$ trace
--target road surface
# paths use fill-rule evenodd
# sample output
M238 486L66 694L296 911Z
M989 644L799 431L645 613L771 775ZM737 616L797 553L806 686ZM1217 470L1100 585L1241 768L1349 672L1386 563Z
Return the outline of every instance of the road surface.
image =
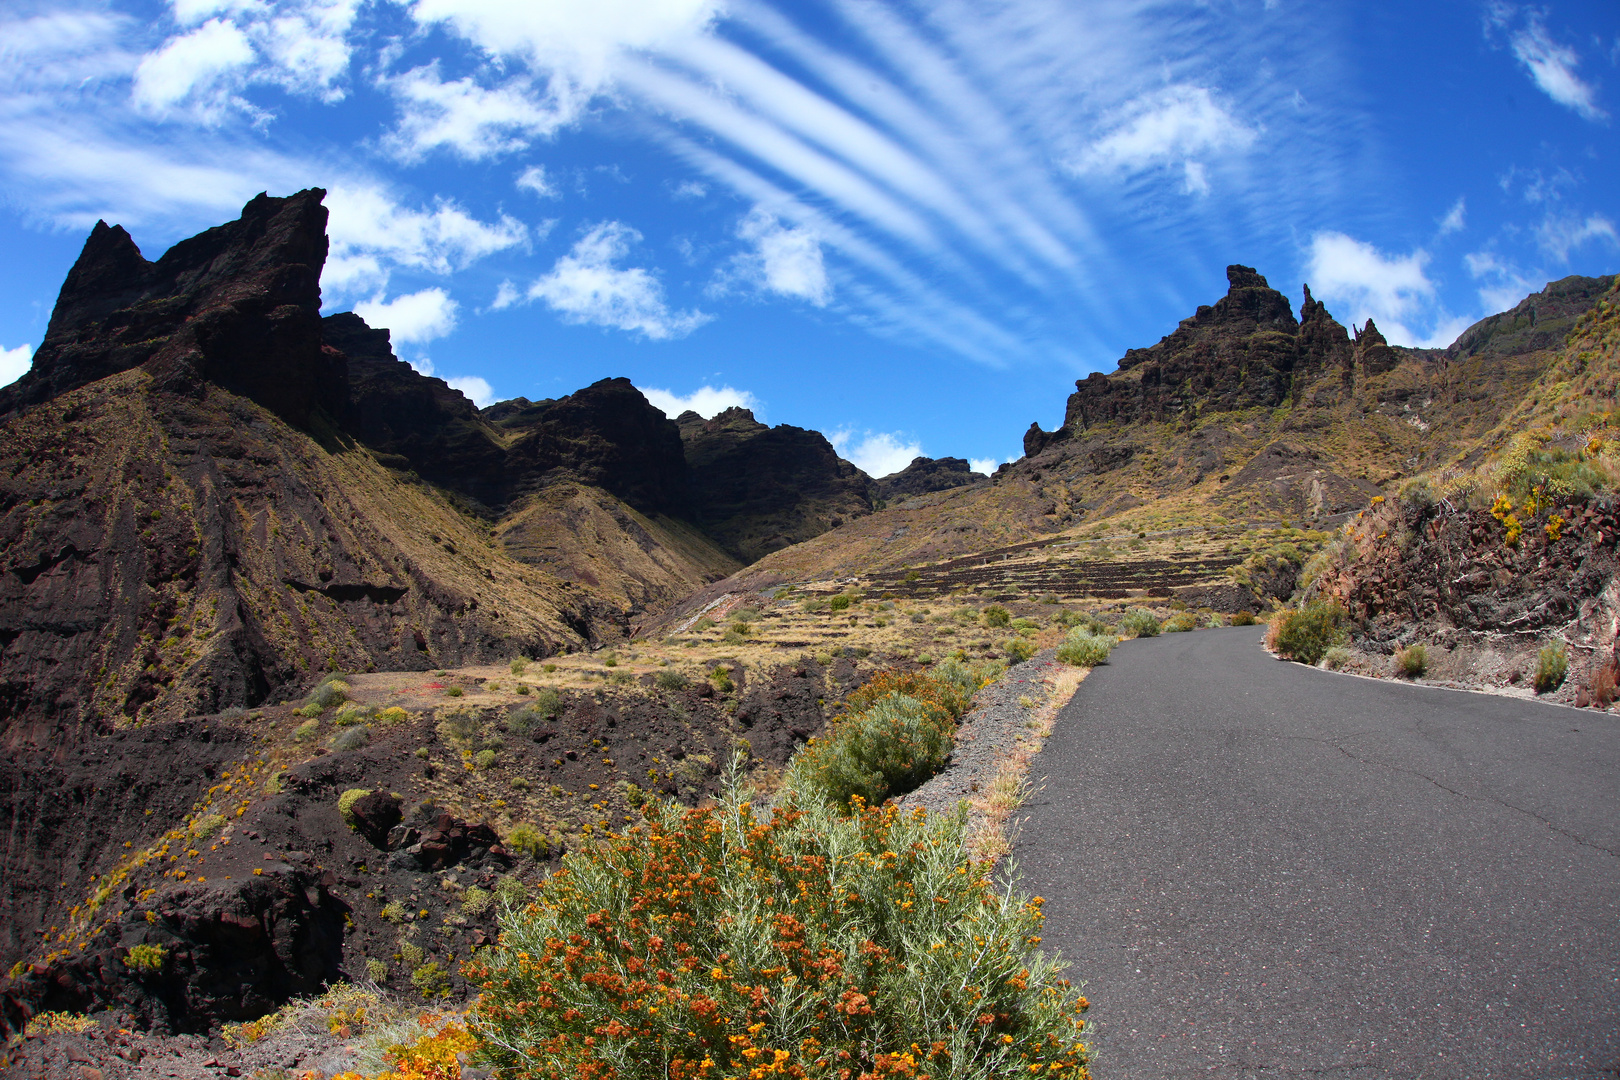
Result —
M1184 1077L1620 1078L1620 718L1515 699L1355 678L1274 660L1261 649L1256 628L1229 628L1126 642L1080 686L1031 772L1044 786L1030 801L1014 855L1029 891L1047 898L1046 946L1060 949L1092 1003L1097 1080L1165 1080Z

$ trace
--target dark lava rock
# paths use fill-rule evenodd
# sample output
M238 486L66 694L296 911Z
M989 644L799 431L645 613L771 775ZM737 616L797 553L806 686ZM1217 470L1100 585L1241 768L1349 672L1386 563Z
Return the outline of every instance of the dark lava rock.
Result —
M769 427L757 421L750 410L732 407L706 421L693 411L676 418L690 472L691 520L728 552L748 564L778 549L806 540L872 511L873 481L852 464L839 458L831 443L819 432L786 425Z
M6 1026L15 1032L36 1012L115 1008L134 1014L142 1025L171 1032L203 1032L222 1023L259 1017L291 996L313 994L340 978L345 906L328 892L331 876L284 866L240 882L174 888L161 897L151 920L132 913L116 926L97 935L93 949L80 956L30 968L18 977L0 982L0 1013ZM157 969L137 970L126 961L135 945L157 946L163 956Z
M374 791L357 800L350 809L356 832L380 849L386 848L391 831L403 821L402 801L399 797L383 791Z
M901 496L925 494L981 482L988 478L983 474L973 472L967 459L953 457L929 458L920 456L913 459L905 469L873 481L874 489L879 497L891 500Z
M124 228L98 222L64 283L44 339L27 374L0 392L0 416L120 372L144 366L165 389L196 395L210 382L256 401L297 426L308 425L317 410L340 413L346 396L344 358L321 343L319 278L328 249L323 190L310 189L282 199L261 194L244 206L241 218L178 243L154 263L146 261Z
M397 850L390 858L390 866L395 869L418 871L436 871L465 863L474 867L495 866L503 868L510 865L511 858L500 845L499 836L487 825L482 823L472 824L452 819L449 814L443 814L415 842Z

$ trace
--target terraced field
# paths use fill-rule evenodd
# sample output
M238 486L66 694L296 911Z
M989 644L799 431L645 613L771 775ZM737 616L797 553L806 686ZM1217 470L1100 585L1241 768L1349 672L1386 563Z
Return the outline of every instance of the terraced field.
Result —
M1232 585L1230 571L1242 561L1240 555L1178 552L1120 560L1090 557L1089 544L1061 541L1057 543L1034 542L993 550L928 566L873 575L871 589L900 599L939 596L961 591L1021 598L1053 594L1065 600L1116 600L1132 598L1173 598L1187 591Z

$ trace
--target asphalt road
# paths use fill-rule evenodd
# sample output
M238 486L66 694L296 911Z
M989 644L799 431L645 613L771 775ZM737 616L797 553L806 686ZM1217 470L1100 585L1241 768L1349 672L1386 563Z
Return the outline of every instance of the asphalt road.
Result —
M1081 685L1033 768L1045 785L1030 801L1015 855L1027 889L1046 898L1046 945L1061 951L1092 1004L1097 1080L1224 1077L1620 1078L1620 718L1531 702L1338 675L1271 659L1254 628L1229 628L1126 642Z

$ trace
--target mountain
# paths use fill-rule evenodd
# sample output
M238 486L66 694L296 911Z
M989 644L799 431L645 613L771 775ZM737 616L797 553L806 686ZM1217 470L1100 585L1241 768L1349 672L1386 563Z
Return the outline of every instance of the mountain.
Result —
M1078 380L1056 431L1033 424L1024 436L1025 457L998 468L989 485L965 486L914 497L760 560L733 579L707 587L698 598L761 583L916 571L924 590L960 580L927 568L1017 546L1046 549L1048 561L1080 557L1070 540L1181 529L1230 529L1268 522L1306 527L1336 522L1403 478L1475 454L1561 356L1565 336L1615 278L1565 278L1466 331L1447 350L1392 347L1372 322L1347 330L1306 288L1299 312L1253 268L1233 264L1226 295L1198 309L1152 347L1128 350L1114 371ZM1041 580L1062 582L1055 569Z
M920 456L913 459L906 468L874 481L874 487L879 497L886 501L895 501L909 496L927 494L982 482L989 478L984 474L974 472L966 459L951 457L934 459Z
M760 425L747 413L677 424L658 411L624 378L606 378L558 400L504 402L482 411L442 380L424 376L393 355L389 333L348 312L321 318L320 274L328 249L321 189L282 197L256 196L238 219L181 242L151 263L123 228L98 222L65 282L32 369L0 394L0 511L0 720L7 740L49 738L51 732L130 719L171 719L285 697L327 670L428 669L522 653L541 657L623 637L640 621L759 557L872 511L871 481L814 431Z

